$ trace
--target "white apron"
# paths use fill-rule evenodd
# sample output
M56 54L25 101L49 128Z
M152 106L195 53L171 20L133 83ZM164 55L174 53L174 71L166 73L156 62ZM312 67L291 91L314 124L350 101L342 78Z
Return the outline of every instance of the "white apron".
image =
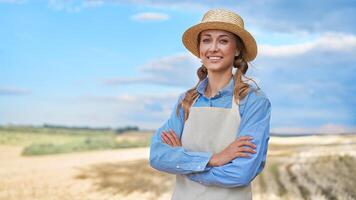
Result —
M235 102L233 96L231 110L230 108L208 107L191 107L188 119L185 124L181 139L182 147L188 151L199 151L216 153L220 152L236 139L236 133L240 125L240 120L239 107ZM176 175L176 182L171 200L252 200L251 185L243 187L226 188L215 186L208 186L192 181L183 175Z

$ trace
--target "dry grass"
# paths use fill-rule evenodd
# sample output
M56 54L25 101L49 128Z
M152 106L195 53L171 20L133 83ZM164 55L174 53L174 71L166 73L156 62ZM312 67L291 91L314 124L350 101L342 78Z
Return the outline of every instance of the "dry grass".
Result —
M356 199L356 180L352 176L356 171L356 136L308 136L310 137L276 138L272 138L270 143L267 163L263 172L253 182L254 195L255 199L288 199L292 200L307 199L329 200L338 199Z
M80 174L78 174L77 178L84 179L88 179L93 181L96 189L102 191L108 192L114 194L119 194L128 195L134 192L145 193L152 193L151 199L157 199L162 193L166 193L170 190L174 180L174 176L156 171L149 167L147 160L139 160L122 163L106 163L94 165L86 169L81 170Z

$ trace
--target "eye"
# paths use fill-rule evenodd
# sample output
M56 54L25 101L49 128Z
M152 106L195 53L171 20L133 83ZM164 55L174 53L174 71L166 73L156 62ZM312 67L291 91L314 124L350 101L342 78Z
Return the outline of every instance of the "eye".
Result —
M228 40L224 39L220 40L220 43L225 44L229 43L228 42Z
M201 40L203 43L208 43L210 40L211 39L205 38Z

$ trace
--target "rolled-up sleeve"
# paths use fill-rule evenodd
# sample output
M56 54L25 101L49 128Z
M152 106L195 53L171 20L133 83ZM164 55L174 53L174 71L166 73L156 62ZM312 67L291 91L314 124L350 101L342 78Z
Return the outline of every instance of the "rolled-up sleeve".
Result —
M207 171L199 173L195 173L186 175L192 180L205 185L214 185L228 188L233 187L246 186L261 172L265 165L268 146L270 126L271 104L267 97L263 94L250 94L248 100L245 105L241 120L238 136L246 136L244 135L254 136L252 141L256 146L256 153L247 158L236 158L223 166L213 167Z
M159 128L151 138L150 153L149 161L151 166L157 170L173 174L187 174L195 172L201 172L206 171L211 168L206 166L212 156L212 152L195 152L187 151L182 147L172 147L162 141L161 135L162 131L167 131L170 129L174 130L178 137L181 138L184 126L184 112L182 108L180 108L178 117L176 113L176 109L180 101L184 97L184 93L183 93L174 107L171 115L169 119L165 122L163 126Z

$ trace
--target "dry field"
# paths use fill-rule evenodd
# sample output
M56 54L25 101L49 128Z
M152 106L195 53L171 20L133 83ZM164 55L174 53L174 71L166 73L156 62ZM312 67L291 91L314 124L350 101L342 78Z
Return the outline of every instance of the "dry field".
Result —
M44 156L24 157L20 155L22 147L18 146L9 146L1 145L0 150L0 200L34 199L39 200L64 200L68 199L79 200L94 200L133 199L138 200L169 199L172 186L174 182L174 176L158 172L150 168L147 160L149 152L149 148L142 148L86 152ZM356 199L356 145L356 136L314 136L292 137L271 137L267 163L264 171L253 182L254 200L261 200L288 199L292 200L305 199L317 200L330 199ZM139 135L131 135L131 139L136 140Z
M321 200L339 200L356 199L356 179L354 175L356 172L356 135L350 136L311 136L282 138L278 137L272 137L270 143L267 164L264 171L253 181L254 199L275 199L302 200L300 199Z

